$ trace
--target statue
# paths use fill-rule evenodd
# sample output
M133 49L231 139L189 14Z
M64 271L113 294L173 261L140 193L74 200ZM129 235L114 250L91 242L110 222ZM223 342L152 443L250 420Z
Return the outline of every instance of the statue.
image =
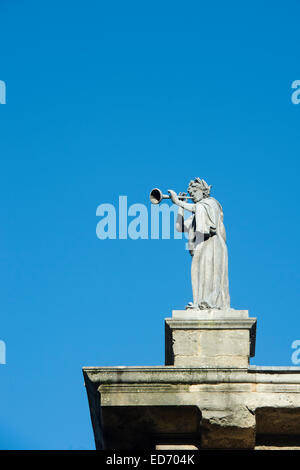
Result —
M189 183L188 190L190 197L187 197L185 193L176 194L173 190L168 190L169 196L173 203L179 206L176 227L177 231L188 232L189 240L189 250L192 257L191 273L193 296L193 301L188 304L185 308L198 309L226 309L230 308L229 286L228 279L228 258L226 242L226 234L223 222L223 211L219 202L210 196L211 187L203 180L196 178ZM184 220L184 210L190 211L193 215ZM192 199L193 203L184 202L184 199Z

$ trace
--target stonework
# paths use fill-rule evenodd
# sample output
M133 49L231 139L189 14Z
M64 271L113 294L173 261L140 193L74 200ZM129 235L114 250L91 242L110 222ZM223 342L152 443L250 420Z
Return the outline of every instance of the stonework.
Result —
M166 333L166 365L153 367L87 367L83 369L97 449L149 449L275 449L300 447L300 367L263 367L249 366L249 356L254 355L256 318L248 318L247 311L235 311L225 318L207 319L209 312L183 311L173 311L172 318L165 319Z
M185 310L173 310L171 318L165 319L165 366L151 367L87 367L83 369L96 445L97 449L119 450L142 449L259 449L300 448L300 367L257 367L249 365L249 359L255 355L256 318L249 318L248 310L237 310L230 308L226 238L222 206L210 194L211 187L203 180L196 178L187 187L193 203L184 202L188 197L184 194L169 190L169 196L164 196L156 187L150 194L151 203L158 203L164 198L168 197L179 206L176 228L180 231L188 232L190 253L192 257L191 275L192 279L193 301L188 304ZM188 219L184 219L184 209L193 213Z
M227 313L223 311L217 310L210 315L210 310L194 311L196 310L173 311L173 318L165 320L166 337L166 365L185 366L214 367L239 367L244 368L248 366L250 356L254 355L253 351L255 344L253 332L256 326L256 318L248 318L248 311L235 311L231 308Z

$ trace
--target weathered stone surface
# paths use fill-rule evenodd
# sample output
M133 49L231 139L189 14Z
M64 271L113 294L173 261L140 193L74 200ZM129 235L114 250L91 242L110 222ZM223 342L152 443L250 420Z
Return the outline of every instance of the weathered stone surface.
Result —
M246 330L240 330L234 331L230 330L220 331L212 329L213 330L174 330L173 335L173 347L174 355L215 357L220 356L249 356L249 332Z
M97 449L148 449L235 449L296 448L300 446L300 367L265 367L249 366L249 356L254 352L256 319L244 316L232 318L198 319L194 310L190 319L166 319L166 362L173 365L150 367L87 367L83 369Z
M132 385L143 388L151 386L158 387L172 387L183 386L186 391L186 386L192 387L193 390L198 390L198 387L210 387L213 385L224 391L235 386L239 388L247 387L247 391L253 391L261 393L265 393L269 387L271 392L278 390L285 392L298 393L300 384L300 367L295 366L291 367L274 367L250 366L244 369L226 368L205 368L165 366L144 366L88 367L84 367L83 370L84 375L91 383L109 387L114 386L118 387L122 386L127 387Z
M174 361L174 365L177 366L211 367L224 367L231 368L229 367L243 368L247 367L248 363L248 358L244 356L223 356L221 355L212 357L208 356L192 356L178 355L180 356L175 356Z
M251 343L253 337L251 333L256 323L256 318L233 318L210 320L203 319L183 320L166 319L166 333L165 337L166 345L166 364L178 366L219 367L231 367L243 368L248 367L251 350Z
M266 406L257 408L256 412L257 428L257 432L262 435L270 435L274 434L274 430L280 430L281 435L296 435L300 436L300 409L293 407L294 402L292 402L290 407L281 407L279 402L278 407L270 406Z
M233 409L217 410L203 410L202 415L201 428L202 426L201 441L201 448L229 449L227 448L236 449L245 448L253 449L255 445L255 418L254 413L250 411L244 406L238 406Z
M249 330L216 330L212 329L210 330L206 330L200 331L199 341L200 345L200 354L213 357L216 356L249 356Z
M198 331L194 330L175 330L172 337L173 343L173 352L175 356L179 355L188 356L200 356L200 336Z
M129 449L154 449L158 445L167 445L166 442L173 446L190 445L200 448L254 448L256 440L257 448L270 447L276 448L300 446L299 431L300 413L300 367L276 368L251 366L244 369L231 368L219 369L189 367L156 366L158 367L104 367L84 368L84 375L90 402L90 407L97 448L116 449L124 448Z
M199 425L201 417L201 413L197 407L193 406L179 407L181 406L141 406L137 404L134 406L128 406L122 407L118 406L102 408L103 433L105 445L105 449L111 450L116 449L153 449L158 445L168 441L174 444L190 443L193 440L199 444L200 440L199 431Z
M238 310L229 308L224 310L216 309L207 309L199 310L195 309L177 310L172 310L172 319L177 320L209 320L216 319L214 320L220 319L222 320L227 319L232 319L249 318L248 310Z

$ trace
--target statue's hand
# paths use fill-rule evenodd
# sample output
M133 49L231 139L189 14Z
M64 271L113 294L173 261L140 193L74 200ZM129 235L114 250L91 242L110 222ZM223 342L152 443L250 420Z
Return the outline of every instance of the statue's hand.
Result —
M170 198L174 204L178 204L177 203L179 200L176 192L172 190L168 190L168 192L170 196Z
M179 192L178 197L179 200L184 200L184 198L187 194L184 192Z

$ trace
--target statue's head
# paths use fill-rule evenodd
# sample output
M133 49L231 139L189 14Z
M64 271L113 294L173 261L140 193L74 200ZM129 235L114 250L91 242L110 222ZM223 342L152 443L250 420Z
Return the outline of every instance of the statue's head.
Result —
M195 179L190 181L188 188L188 191L190 195L195 203L198 202L204 198L206 198L210 196L210 192L211 188L205 181L205 180L199 178L195 178Z

